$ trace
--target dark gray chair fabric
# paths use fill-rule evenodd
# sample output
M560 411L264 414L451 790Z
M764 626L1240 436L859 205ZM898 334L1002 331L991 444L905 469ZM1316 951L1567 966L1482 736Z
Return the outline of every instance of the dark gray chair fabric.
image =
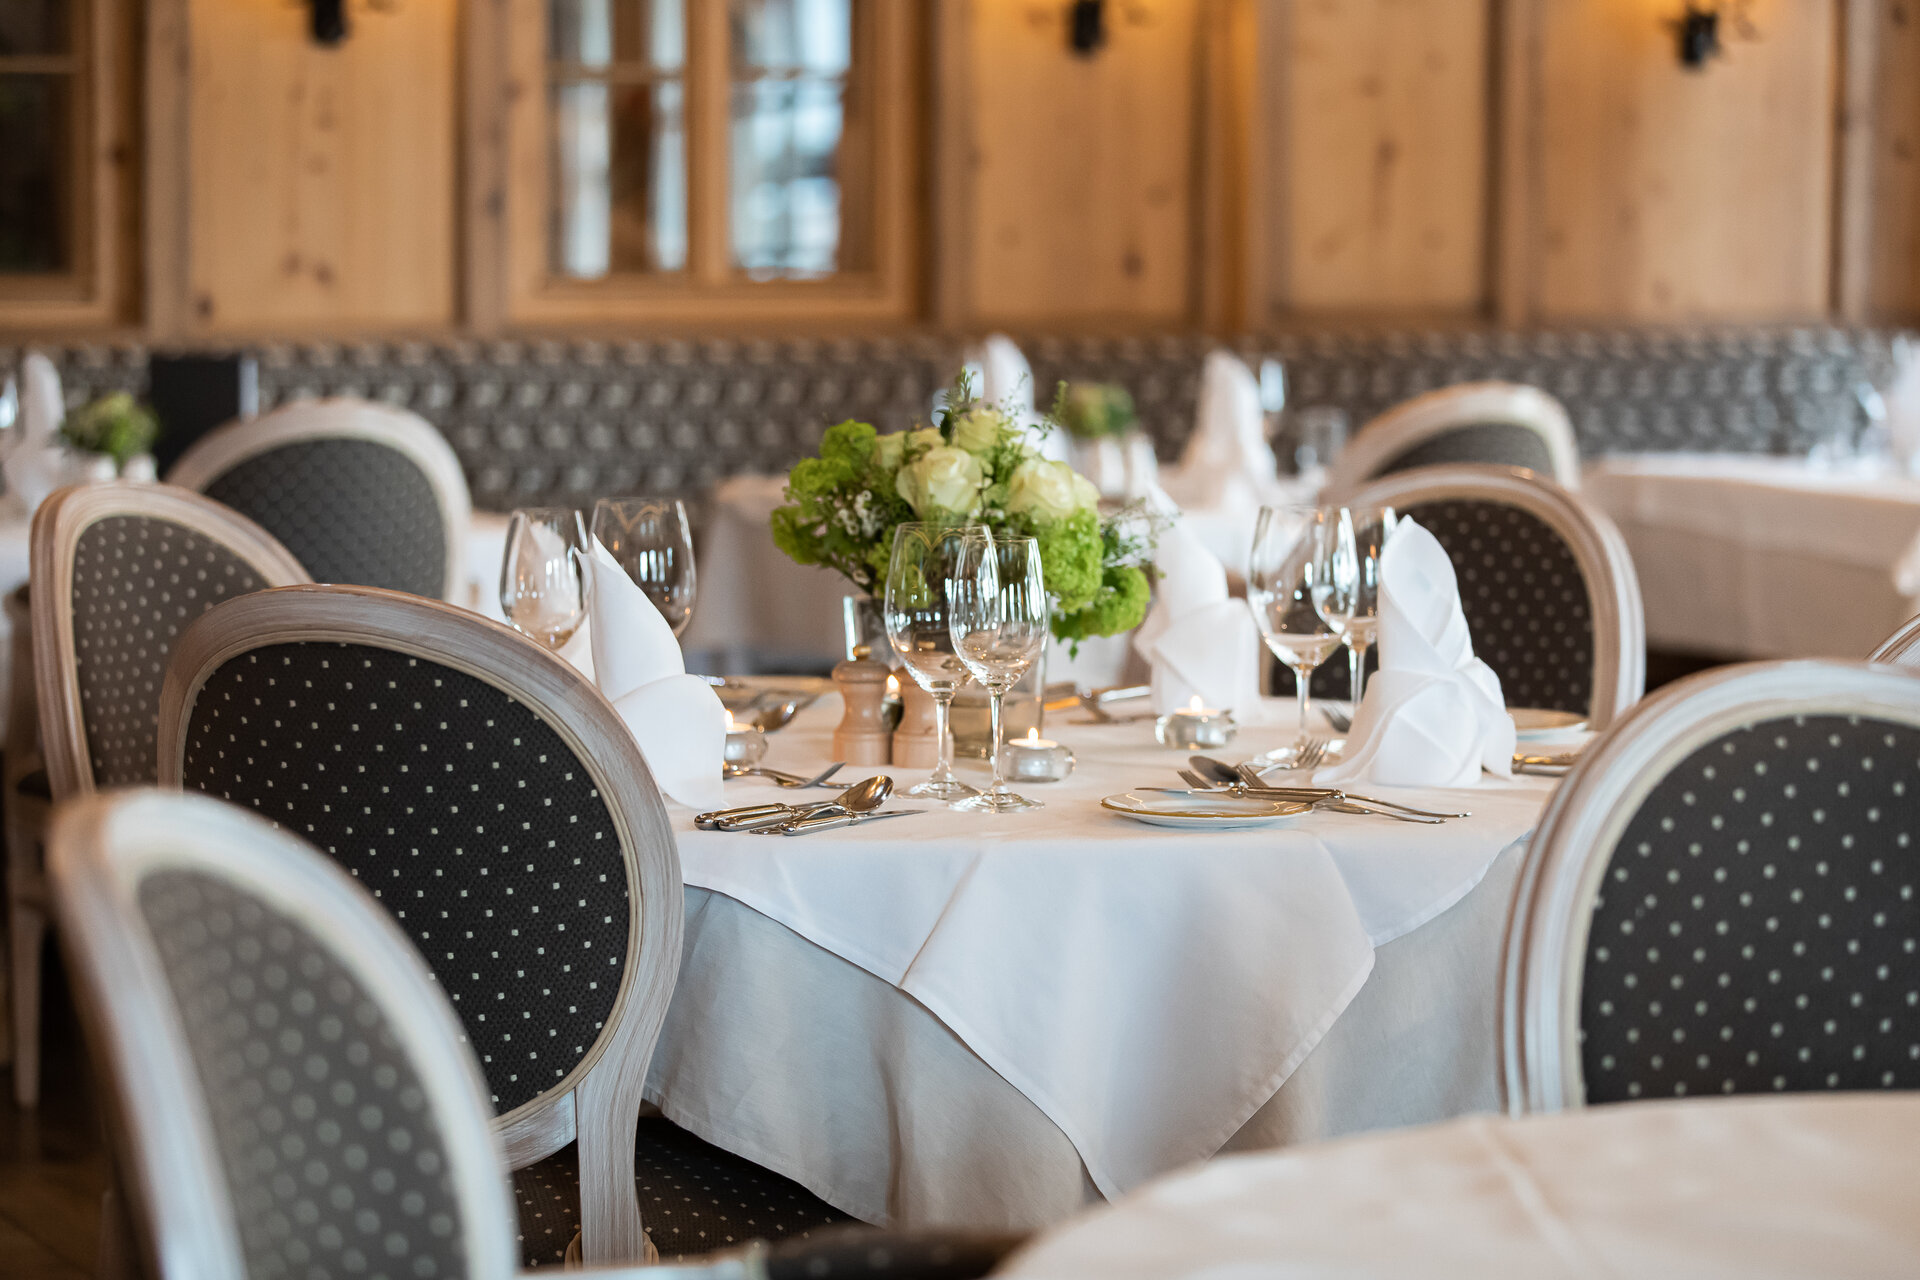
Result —
M317 582L381 587L439 598L447 578L447 533L440 505L428 477L407 454L373 440L341 438L312 440L281 445L240 461L203 486L203 492L267 528L302 563Z
M1453 464L1468 464L1523 468L1551 481L1555 478L1554 459L1546 441L1538 432L1514 423L1489 422L1462 424L1435 435L1394 456L1375 471L1372 478L1422 467Z
M456 1279L467 1274L461 1205L425 1088L388 1025L385 1012L338 959L297 922L231 883L194 870L163 870L147 876L139 885L139 905L174 997L204 1097L249 1276L389 1275Z
M220 543L170 521L145 516L117 515L98 519L84 529L75 544L71 601L77 683L94 782L101 787L154 783L157 770L156 734L160 689L176 639L191 622L223 600L263 589L267 585L247 562Z
M1920 729L1864 716L1812 715L1760 720L1710 741L1670 769L1633 814L1607 866L1591 921L1580 996L1581 1058L1589 1103L1679 1096L1920 1087Z
M186 721L183 785L249 808L322 849L373 893L417 944L458 1014L502 1115L552 1089L584 1058L612 1014L627 956L630 908L624 859L610 811L582 764L555 729L505 692L470 675L423 659L368 645L296 643L262 647L233 657L209 674Z

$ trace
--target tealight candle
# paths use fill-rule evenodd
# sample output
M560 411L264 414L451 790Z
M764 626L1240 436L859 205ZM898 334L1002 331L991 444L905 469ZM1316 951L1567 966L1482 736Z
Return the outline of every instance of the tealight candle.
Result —
M1025 738L1010 739L1001 748L1001 766L1003 774L1011 781L1036 782L1054 782L1065 779L1074 769L1075 758L1071 750L1062 744L1040 738L1038 728L1030 728Z
M1181 750L1209 749L1223 747L1231 741L1237 730L1230 711L1217 710L1204 707L1199 697L1195 695L1187 709L1165 715L1156 720L1155 737L1162 745Z
M729 765L752 765L757 763L765 756L767 749L765 734L757 725L737 723L729 710L726 714L727 727L724 760Z

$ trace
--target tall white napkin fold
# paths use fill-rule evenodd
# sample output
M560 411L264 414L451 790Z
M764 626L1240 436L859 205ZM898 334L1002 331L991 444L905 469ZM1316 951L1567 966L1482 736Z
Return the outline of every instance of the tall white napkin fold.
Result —
M1232 711L1241 723L1254 723L1265 716L1259 681L1260 637L1244 601L1230 599L1225 567L1183 523L1177 520L1162 534L1155 558L1160 575L1153 605L1135 635L1135 648L1151 667L1150 683L1155 711L1161 715L1188 708L1196 696L1205 708Z
M67 450L61 445L58 432L66 413L59 374L49 358L38 352L29 352L21 363L19 383L21 438L3 466L6 487L31 514L46 497L67 482L70 468Z
M1884 395L1889 443L1897 464L1909 473L1920 472L1920 343L1906 334L1895 337L1892 346L1895 374Z
M712 809L724 805L723 774L727 713L711 685L685 672L684 659L671 628L654 605L596 538L587 561L591 578L589 613L591 638L592 677L634 735L657 785L670 799L696 809Z
M1177 475L1169 477L1168 487L1185 507L1218 507L1240 499L1250 499L1256 508L1277 481L1277 460L1266 438L1266 426L1257 377L1242 360L1225 350L1210 352L1203 367L1196 422L1179 463Z
M1314 775L1318 786L1368 782L1384 785L1457 787L1475 785L1483 769L1508 778L1517 735L1496 674L1474 655L1451 560L1432 534L1411 520L1401 520L1381 554L1378 638L1380 669L1372 678L1354 718L1341 762Z

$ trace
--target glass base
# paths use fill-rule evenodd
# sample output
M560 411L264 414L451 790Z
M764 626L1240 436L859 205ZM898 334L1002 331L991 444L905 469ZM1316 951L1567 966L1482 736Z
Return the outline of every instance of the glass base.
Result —
M931 779L909 788L900 794L910 797L955 801L980 795L980 790L953 777L945 780Z
M1043 803L1022 797L1008 790L998 790L978 793L966 799L956 801L949 806L956 810L984 812L1007 812L1044 807Z

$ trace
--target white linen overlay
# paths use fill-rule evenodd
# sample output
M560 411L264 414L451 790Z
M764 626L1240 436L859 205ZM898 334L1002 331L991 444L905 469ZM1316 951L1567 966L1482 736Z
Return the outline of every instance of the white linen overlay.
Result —
M1150 665L1153 709L1161 715L1188 708L1196 696L1205 708L1232 711L1241 723L1257 723L1266 715L1258 685L1261 639L1245 601L1230 598L1226 572L1221 563L1178 518L1162 533L1155 561L1161 575L1149 613L1135 633L1135 648Z
M1505 709L1498 676L1474 655L1453 566L1437 539L1416 523L1406 518L1397 524L1381 555L1378 641L1380 666L1357 709L1342 761L1315 774L1318 786L1368 782L1384 785L1461 787L1476 784L1483 769L1509 777L1516 738L1514 723Z
M722 780L727 714L712 686L686 673L680 648L666 620L596 538L589 558L592 677L634 734L656 783L669 799L696 809L715 809L727 802Z

